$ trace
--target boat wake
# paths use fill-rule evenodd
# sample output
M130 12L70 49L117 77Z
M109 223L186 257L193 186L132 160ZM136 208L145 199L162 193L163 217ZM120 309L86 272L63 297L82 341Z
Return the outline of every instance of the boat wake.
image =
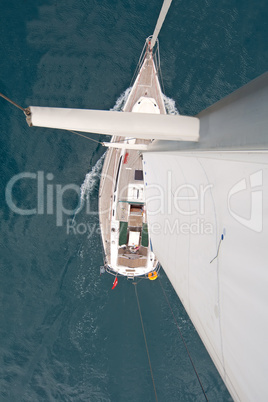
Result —
M89 173L87 173L83 182L80 188L80 198L79 205L77 209L74 214L73 221L75 220L75 216L82 210L84 206L85 200L88 200L100 178L101 171L103 163L106 153L104 153L99 160L98 160ZM122 111L126 102L131 91L132 87L129 87L120 95L115 104L111 110L114 111ZM170 98L163 94L164 104L168 114L175 115L179 114L179 113L175 105L175 101L171 98Z
M175 100L166 96L167 95L162 94L163 96L164 103L167 113L167 114L172 115L179 115L179 111L177 109L175 104Z
M126 102L131 91L132 87L129 87L120 95L115 104L113 108L109 110L114 111L122 111Z
M130 93L133 87L129 87L120 95L112 109L109 110L114 111L122 111L124 107ZM179 113L178 109L177 109L175 104L175 100L166 96L167 95L162 94L164 102L165 107L168 115L178 115Z
M101 171L106 152L105 152L96 163L91 170L91 171L87 173L83 182L80 188L80 196L79 205L73 216L73 223L77 214L83 209L85 201L88 200L95 188L97 183L100 179ZM114 111L122 111L123 108L128 98L130 92L132 88L129 87L120 95L116 102L114 106L111 110Z
M104 158L105 158L106 152L105 152L96 163L91 170L91 171L86 174L84 181L81 186L80 189L80 196L79 205L74 215L73 220L74 221L77 214L82 210L84 206L85 200L89 200L90 195L91 195L95 188L97 183L99 180Z
M103 163L104 158L106 154L106 151L101 157L95 164L90 172L86 174L85 179L82 185L81 186L80 200L82 203L87 199L88 199L90 195L93 191L97 182L100 178L100 174Z

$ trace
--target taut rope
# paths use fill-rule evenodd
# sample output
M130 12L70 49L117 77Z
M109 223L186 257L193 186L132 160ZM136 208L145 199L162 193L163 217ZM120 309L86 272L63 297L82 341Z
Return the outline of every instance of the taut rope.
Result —
M155 384L152 368L149 352L148 347L145 331L142 317L139 300L137 290L137 283L134 282L133 284L135 288L135 292L137 301L138 308L141 322L144 339L147 353L148 360L150 368L151 376L154 390L155 396L156 401L159 402L158 401Z
M26 115L29 115L30 113L28 109L26 108L24 108L19 105L13 101L9 98L4 95L5 94L0 93L0 96L6 100L10 103L14 105L16 107L23 111Z
M208 402L208 399L205 391L200 378L198 374L195 366L193 361L186 343L183 336L180 328L177 321L174 313L172 309L169 301L167 297L166 293L164 289L161 281L159 277L159 282L167 302L170 309L175 323L177 327L181 338L185 347L186 351L191 363L194 370L200 386L207 402Z

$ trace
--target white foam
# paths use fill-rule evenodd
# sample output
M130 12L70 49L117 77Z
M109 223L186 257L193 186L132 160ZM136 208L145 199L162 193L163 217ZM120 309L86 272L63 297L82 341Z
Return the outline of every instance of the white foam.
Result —
M93 191L96 185L99 180L104 158L106 154L105 152L101 157L96 163L91 170L91 171L86 174L84 181L80 189L80 203L74 215L73 220L74 220L76 215L81 211L84 205L85 199L89 200L89 198ZM116 102L114 106L111 110L114 111L122 111L132 88L133 87L129 87L120 95ZM163 94L163 98L165 106L167 113L175 115L179 113L175 105L175 101L171 98L170 98Z
M81 210L82 210L84 205L85 199L89 200L89 198L93 191L96 185L99 180L102 167L104 158L105 158L106 152L105 152L96 163L91 170L91 171L86 174L84 181L81 186L80 189L80 202L78 207L74 214L73 221L74 223L75 217Z
M104 153L99 160L95 164L90 172L86 174L85 179L82 185L81 184L80 195L80 200L84 202L85 198L89 199L90 194L92 193L94 189L96 184L100 177L100 173L105 155L107 153Z
M129 87L120 95L115 104L113 108L109 110L116 111L122 111L130 93L132 89L132 87ZM167 111L167 114L176 115L180 114L179 113L178 109L177 109L175 104L175 100L166 96L167 95L162 94L164 102L165 107Z
M179 112L176 107L175 102L172 98L167 97L166 95L162 94L164 102L165 107L167 112L167 114L172 115L178 115L179 113Z
M133 87L129 87L120 95L115 104L113 108L109 110L114 111L122 111L125 104L132 88Z
M84 181L80 188L80 203L74 215L73 220L74 222L75 217L82 209L84 205L85 199L89 200L89 198L93 191L100 177L101 170L103 163L104 158L106 153L104 153L101 157L96 163L91 170L91 171L86 174ZM121 111L123 108L129 95L132 88L129 87L120 95L116 102L114 106L111 110L114 111Z

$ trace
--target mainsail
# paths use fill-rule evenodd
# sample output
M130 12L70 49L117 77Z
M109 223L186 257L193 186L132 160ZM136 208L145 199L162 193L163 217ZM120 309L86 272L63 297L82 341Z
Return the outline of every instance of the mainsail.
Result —
M144 169L146 173L146 198L153 249L186 309L225 383L235 401L264 401L268 400L267 383L268 364L267 360L268 302L267 240L268 236L268 142L267 131L268 75L266 74L199 114L201 126L200 142L193 146L184 146L185 150L172 152L144 152ZM223 121L227 121L227 126L222 126Z

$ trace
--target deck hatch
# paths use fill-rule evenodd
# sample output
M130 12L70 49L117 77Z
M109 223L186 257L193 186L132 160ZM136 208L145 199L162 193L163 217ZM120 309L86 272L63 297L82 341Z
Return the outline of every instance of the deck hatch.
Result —
M120 225L119 240L119 246L123 246L121 245L127 244L127 236L128 226L128 222L126 222L120 221Z
M143 181L143 170L135 170L135 177L134 175L135 180L139 181Z
M141 245L144 247L148 247L148 227L147 223L144 223L142 229Z

